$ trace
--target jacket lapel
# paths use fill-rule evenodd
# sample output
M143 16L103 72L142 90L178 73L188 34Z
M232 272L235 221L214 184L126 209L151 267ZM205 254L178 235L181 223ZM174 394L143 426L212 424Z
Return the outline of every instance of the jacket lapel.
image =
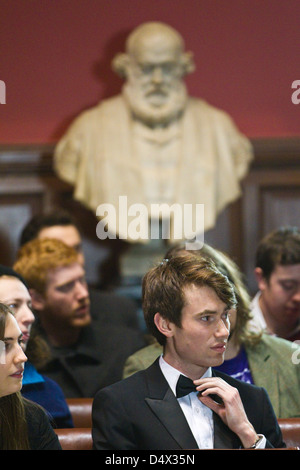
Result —
M214 428L214 449L235 449L239 448L241 444L240 444L238 439L236 435L225 425L221 419L217 414L213 412Z
M198 446L193 436L183 413L174 395L169 388L165 396L162 400L146 398L146 401L158 418L182 449L197 449ZM217 414L213 412L214 430L214 449L231 449L240 447L237 437L223 422Z
M230 430L227 425L225 425L221 418L213 411L214 431L214 449L236 449L241 447L241 443L237 435ZM212 375L217 377L221 375L212 368Z
M150 368L146 370L146 376L149 392L149 396L144 399L158 419L163 425L171 436L176 441L179 448L186 449L197 449L198 447L196 442L176 398L170 388L161 371L157 360Z
M156 360L153 365L148 368L145 372L149 392L149 396L145 398L146 402L156 416L176 442L181 449L198 449L198 446L189 427L183 412L161 371L159 365L158 360ZM230 449L239 448L241 444L236 435L226 426L218 415L213 412L214 428L214 448L219 449ZM213 370L213 375L219 376L218 372Z

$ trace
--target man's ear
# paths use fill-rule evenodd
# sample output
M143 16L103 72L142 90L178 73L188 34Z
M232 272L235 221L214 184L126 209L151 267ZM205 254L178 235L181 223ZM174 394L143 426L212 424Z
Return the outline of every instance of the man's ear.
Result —
M45 299L43 295L39 293L36 289L31 288L30 287L29 292L31 296L31 300L33 309L34 310L40 311L44 309L45 305Z
M184 76L193 72L194 72L195 68L195 64L193 54L192 52L188 51L189 52L184 52L181 56L181 60L180 60L182 67L182 76Z
M128 71L130 63L130 59L127 53L119 53L113 58L112 63L112 68L121 78L126 79L127 79L128 75Z
M257 267L256 269L255 267L254 273L257 283L259 290L263 291L266 287L267 285L267 281L265 277L264 276L263 272L261 268Z
M173 335L173 323L161 316L162 315L158 312L157 312L154 317L154 322L157 328L160 332L162 334L167 337L172 337Z

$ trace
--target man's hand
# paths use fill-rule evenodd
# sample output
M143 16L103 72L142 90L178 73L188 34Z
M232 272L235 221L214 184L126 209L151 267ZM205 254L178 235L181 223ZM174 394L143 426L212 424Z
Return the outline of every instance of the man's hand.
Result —
M199 392L199 400L219 415L222 420L240 439L244 447L245 448L249 448L258 440L258 436L253 427L249 421L245 412L244 407L237 389L231 386L226 382L220 378L216 377L212 377L195 380L194 382ZM222 398L223 404L218 404L208 395L215 394Z

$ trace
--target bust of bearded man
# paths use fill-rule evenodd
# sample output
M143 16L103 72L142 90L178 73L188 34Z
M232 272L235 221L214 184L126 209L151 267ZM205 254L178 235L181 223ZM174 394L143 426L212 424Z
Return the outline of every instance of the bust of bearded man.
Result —
M214 228L218 214L241 195L240 181L246 174L253 155L250 141L240 133L227 113L212 106L202 99L189 96L183 78L195 69L192 54L184 51L184 41L178 32L164 23L150 22L139 26L128 36L125 52L114 57L113 68L126 80L120 94L105 100L80 114L71 125L56 147L54 165L58 176L74 186L74 198L82 202L85 206L94 211L102 204L111 204L115 209L115 220L107 218L108 228L112 238L117 236L130 242L146 241L131 238L129 233L122 233L122 227L118 224L119 196L126 196L128 205L139 203L148 208L163 204L190 204L193 208L198 204L204 204L204 231ZM158 220L162 214L151 212L152 217ZM193 238L196 233L186 234L183 238Z

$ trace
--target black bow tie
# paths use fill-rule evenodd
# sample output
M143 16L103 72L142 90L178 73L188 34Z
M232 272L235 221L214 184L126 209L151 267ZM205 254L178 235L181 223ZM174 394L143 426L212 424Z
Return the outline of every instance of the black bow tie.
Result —
M180 398L187 395L192 392L197 392L196 387L192 380L185 376L181 375L180 374L176 387L176 398ZM214 394L209 394L209 395L213 400L219 404L223 404L223 400L218 395ZM200 395L202 394L199 391Z
M180 374L176 387L176 397L179 398L187 395L192 392L196 392L196 387L193 382L192 380L185 376L181 375Z

